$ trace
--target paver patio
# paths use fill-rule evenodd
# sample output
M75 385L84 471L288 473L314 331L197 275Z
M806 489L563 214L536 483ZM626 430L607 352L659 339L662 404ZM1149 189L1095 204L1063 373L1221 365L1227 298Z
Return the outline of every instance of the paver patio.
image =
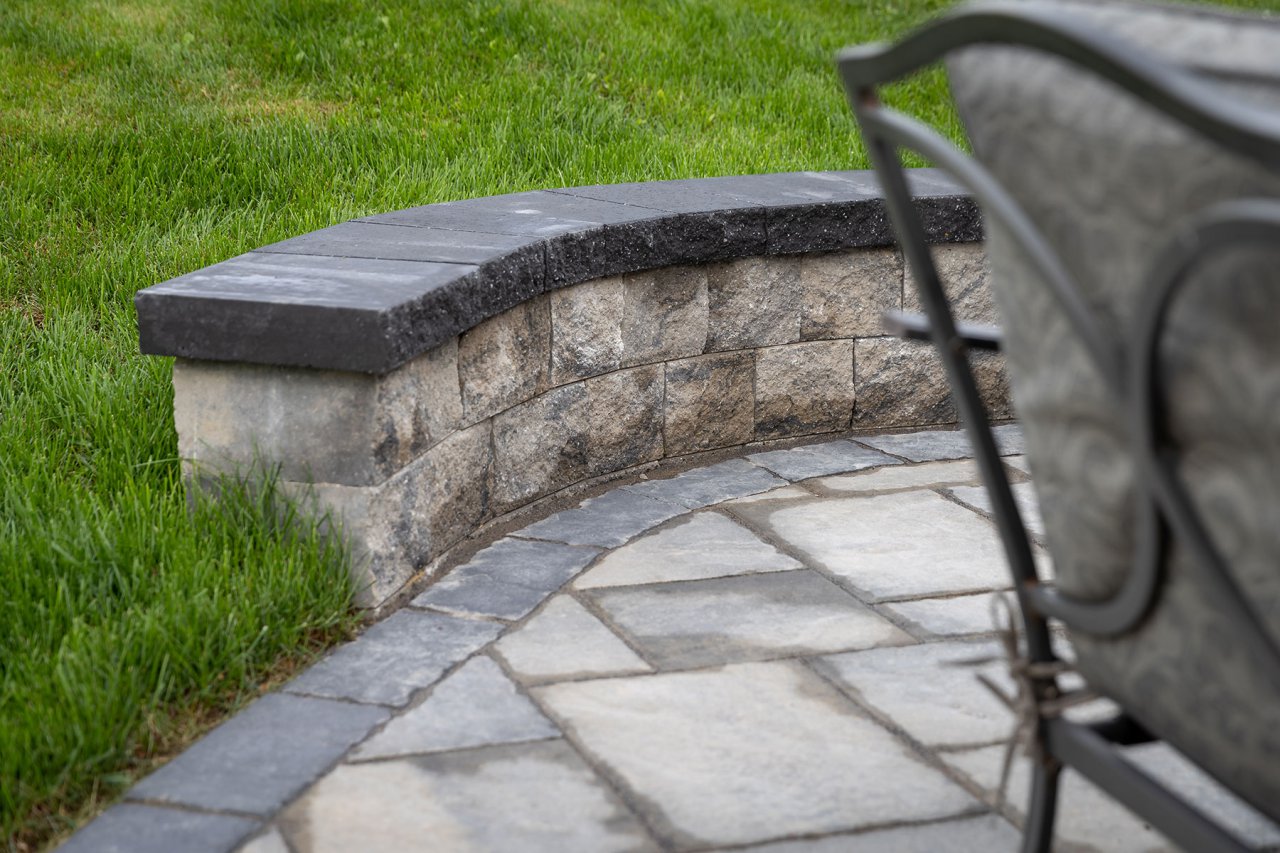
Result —
M845 440L759 453L617 488L499 539L399 611L223 725L134 788L128 798L71 839L64 850L243 850L249 853L409 850L539 850L984 851L1016 849L1026 776L1021 758L1002 810L992 807L1011 716L974 678L979 670L1002 680L1001 664L971 662L996 654L989 606L1008 580L967 445L959 432L923 432ZM1067 773L1058 831L1062 849L1153 850L1172 846L1086 782ZM1258 845L1280 845L1280 832L1166 747L1143 747L1136 759ZM1014 481L1028 483L1016 427L998 429ZM1029 484L1015 489L1026 510L1035 510Z

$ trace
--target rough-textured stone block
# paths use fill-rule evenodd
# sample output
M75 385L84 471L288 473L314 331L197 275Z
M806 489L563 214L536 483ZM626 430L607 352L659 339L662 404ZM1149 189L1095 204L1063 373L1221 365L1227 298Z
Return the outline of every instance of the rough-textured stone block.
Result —
M847 429L852 418L854 406L853 340L834 340L764 348L757 351L755 362L755 433L758 438L772 438L803 435Z
M663 400L665 388L664 366L648 365L586 380L589 401L590 435L588 445L589 467L593 475L603 474L661 458L663 454Z
M917 426L956 423L958 417L940 358L930 346L891 338L868 338L855 341L855 389L856 403L853 424L859 427ZM1007 381L1001 356L993 353L972 352L971 360L981 396L991 418L1004 419L1011 416Z
M702 353L706 344L708 301L705 268L688 266L656 269L624 277L624 306L622 322L623 352L623 367L658 362Z
M382 377L354 373L179 360L174 365L175 414L180 455L206 471L246 473L257 466L279 466L280 476L288 480L370 486L386 479L456 429L461 420L456 343L451 341L426 353Z
M558 385L619 369L623 352L622 321L624 310L624 285L622 277L613 277L584 283L550 293L550 304L552 331L551 383Z
M129 793L128 798L179 804L205 809L269 816L319 776L350 747L389 717L387 709L278 693L266 695L212 731L172 761L138 783Z
M449 437L462 423L462 407L459 385L457 340L453 339L425 353L379 379L376 391L376 407L373 413L373 427L377 442L374 453L379 473L388 477L432 446Z
M304 506L319 515L328 514L330 523L341 528L342 537L354 559L355 580L362 604L378 603L396 592L421 567L460 540L490 516L491 466L490 425L486 421L450 436L385 483L376 486L358 487L327 484L285 484L287 490L303 501Z
M859 249L850 251L804 256L799 259L801 294L801 340L860 337L883 334L882 315L886 310L901 308L903 271L901 257L894 249Z
M937 244L931 247L935 265L956 319L973 323L998 324L998 318L988 283L989 268L983 244L979 243ZM908 265L906 270L903 297L904 310L915 313L924 313L917 284Z
M588 394L584 383L576 383L552 390L526 403L513 408L494 419L494 478L493 499L495 512L501 514L588 476L588 437L590 425Z
M744 349L789 343L799 340L800 308L800 283L798 262L795 258L771 257L767 258L748 258L706 267L709 308L707 351L717 351Z
M746 443L752 440L754 432L754 356L750 353L736 352L710 355L674 361L666 365L666 395L664 403L664 423L665 451L668 456Z
M551 332L548 302L544 296L516 306L478 325L460 337L458 356L464 414L467 423L475 423L524 402L547 388Z
M415 691L433 684L446 671L495 638L502 628L494 623L403 609L377 623L356 640L338 648L287 684L286 691L362 702L397 706L405 704Z
M256 820L236 816L204 813L132 803L123 803L110 808L57 848L65 853L171 853L177 849L191 853L228 853L244 838L261 826Z

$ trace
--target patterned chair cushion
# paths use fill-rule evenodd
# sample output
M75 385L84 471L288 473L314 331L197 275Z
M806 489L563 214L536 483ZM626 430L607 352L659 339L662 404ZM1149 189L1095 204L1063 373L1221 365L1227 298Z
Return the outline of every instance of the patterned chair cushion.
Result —
M952 89L976 154L1014 197L1059 255L1107 332L1125 344L1149 269L1179 223L1208 204L1239 197L1280 198L1280 177L1252 162L1228 154L1089 73L1041 53L1018 48L980 47L957 53L949 64ZM1182 451L1179 473L1237 581L1267 620L1266 629L1280 644L1280 244L1273 250L1236 250L1211 258L1195 275L1172 313L1159 373L1170 401L1171 431ZM1094 601L1115 591L1135 558L1137 508L1126 414L1109 395L1057 304L1004 231L988 221L987 240L995 296L1004 328L1014 404L1027 432L1028 453L1059 585L1065 593ZM1073 636L1081 668L1093 685L1273 818L1280 819L1280 665L1247 657L1199 567L1175 543L1156 605L1137 630L1117 639ZM1191 70L1230 97L1243 99L1260 109L1280 111L1280 21L1182 7L1109 5L1069 0L1036 5L1067 11L1102 31Z

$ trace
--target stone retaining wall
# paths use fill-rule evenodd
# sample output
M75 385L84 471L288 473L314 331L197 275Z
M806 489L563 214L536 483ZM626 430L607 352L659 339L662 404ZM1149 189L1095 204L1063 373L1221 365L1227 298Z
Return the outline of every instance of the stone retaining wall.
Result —
M277 466L286 487L341 522L342 535L356 557L363 604L382 603L487 522L580 482L666 459L769 441L861 429L954 423L955 418L940 364L928 347L883 336L879 317L885 309L917 307L897 250L875 245L841 250L767 254L701 263L677 263L588 279L526 297L384 371L337 370L287 364L179 358L174 365L175 410L180 452L193 472L248 472L261 464ZM937 260L964 319L992 322L981 243L961 242L936 246ZM1008 417L999 359L982 360L981 381L996 417Z

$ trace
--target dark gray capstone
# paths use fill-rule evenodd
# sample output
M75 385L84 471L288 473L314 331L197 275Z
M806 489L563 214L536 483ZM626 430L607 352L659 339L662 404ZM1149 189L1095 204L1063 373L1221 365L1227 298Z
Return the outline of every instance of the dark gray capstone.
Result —
M619 273L744 257L890 245L892 241L881 191L870 172L804 172L536 191L423 206L349 222L287 240L142 290L135 297L142 352L198 359L386 373L417 355L546 290ZM980 216L973 202L936 170L914 170L909 179L930 240L963 243L981 238Z

